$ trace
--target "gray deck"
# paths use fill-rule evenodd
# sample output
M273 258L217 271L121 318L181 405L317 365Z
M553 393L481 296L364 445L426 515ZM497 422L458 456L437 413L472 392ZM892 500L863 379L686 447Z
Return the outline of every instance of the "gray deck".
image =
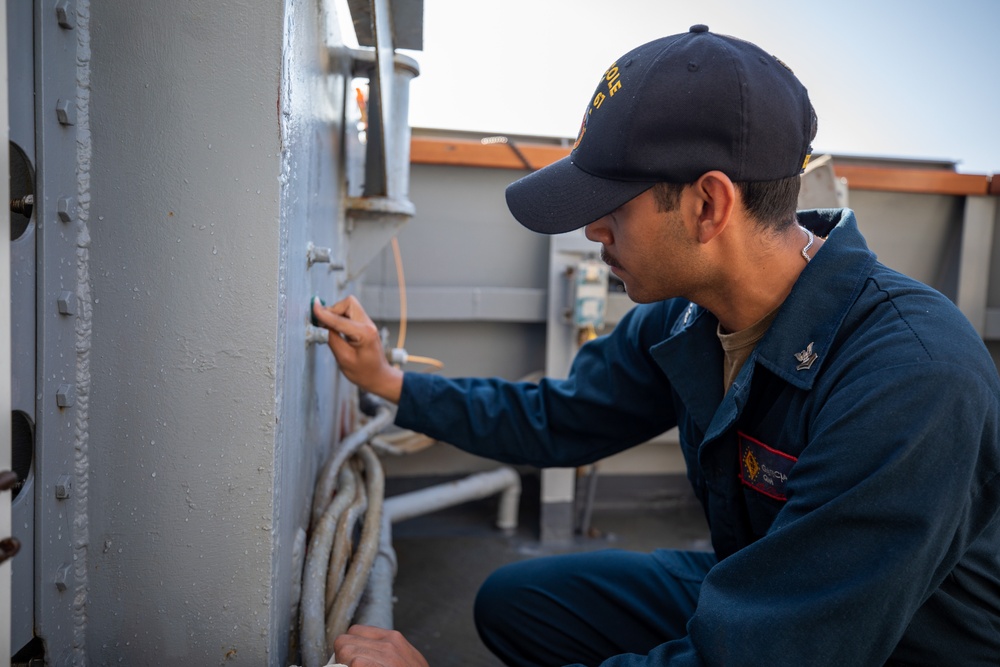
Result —
M502 667L502 663L490 654L480 642L472 620L472 606L479 584L496 568L506 563L551 554L611 547L647 551L658 548L708 549L708 534L701 508L689 502L653 502L641 504L602 501L600 482L591 521L591 538L578 537L573 543L556 547L538 543L538 480L527 474L524 478L518 532L507 537L494 527L498 498L486 498L394 525L393 540L399 563L395 586L394 624L426 657L432 667ZM388 495L405 492L439 480L390 480Z

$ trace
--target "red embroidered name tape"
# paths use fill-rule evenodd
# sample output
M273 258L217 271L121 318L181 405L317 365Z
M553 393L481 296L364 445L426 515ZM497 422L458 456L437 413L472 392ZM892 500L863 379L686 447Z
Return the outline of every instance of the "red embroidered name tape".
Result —
M779 451L739 431L740 479L742 483L765 495L782 501L787 500L787 478L798 459Z

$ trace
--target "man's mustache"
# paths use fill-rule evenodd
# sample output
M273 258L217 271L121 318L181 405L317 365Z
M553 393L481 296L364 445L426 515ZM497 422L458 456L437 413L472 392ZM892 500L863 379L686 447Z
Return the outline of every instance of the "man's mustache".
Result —
M617 268L621 268L620 264L619 264L615 258L608 253L606 249L602 245L600 256L602 261L611 267Z

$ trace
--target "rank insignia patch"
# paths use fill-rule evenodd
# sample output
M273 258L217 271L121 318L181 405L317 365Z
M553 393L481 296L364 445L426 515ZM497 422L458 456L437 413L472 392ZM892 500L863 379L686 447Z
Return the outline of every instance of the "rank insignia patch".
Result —
M789 455L774 449L755 439L739 431L740 479L742 483L769 497L781 500L787 500L786 489L788 477L797 459Z
M818 354L813 351L814 342L810 342L804 350L794 354L795 359L799 362L795 369L798 371L811 369L810 368L818 358Z

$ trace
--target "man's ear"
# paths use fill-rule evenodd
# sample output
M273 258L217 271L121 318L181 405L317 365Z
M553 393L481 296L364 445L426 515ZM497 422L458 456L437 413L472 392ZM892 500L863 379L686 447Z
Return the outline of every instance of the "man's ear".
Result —
M690 190L694 198L697 232L697 238L700 243L706 243L713 239L725 229L732 217L737 198L735 186L729 177L721 171L709 171L704 174L695 182Z

